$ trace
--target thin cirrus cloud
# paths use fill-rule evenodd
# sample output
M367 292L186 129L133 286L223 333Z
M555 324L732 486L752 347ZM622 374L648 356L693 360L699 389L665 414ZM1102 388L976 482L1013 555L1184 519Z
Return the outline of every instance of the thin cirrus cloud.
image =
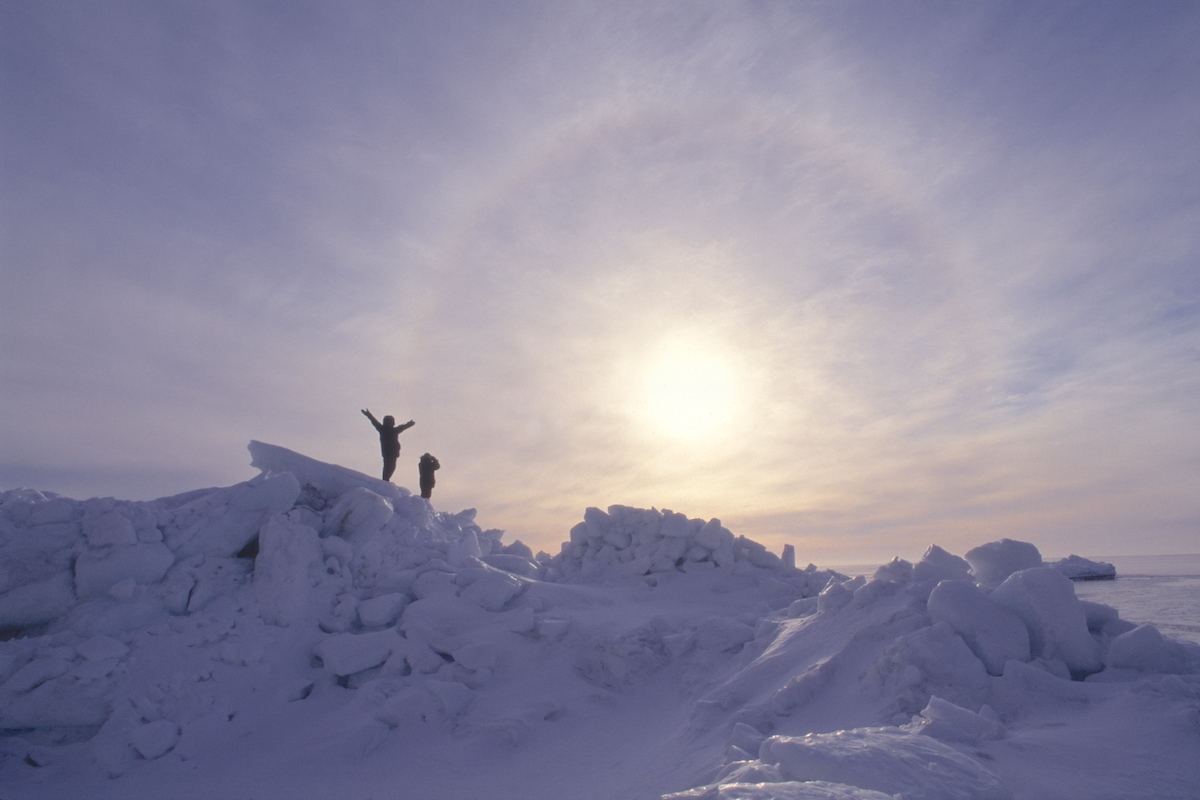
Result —
M1187 551L1196 531L1197 296L1196 89L1200 13L1188 5L875 4L358 4L170 6L148 3L3 7L4 414L0 480L71 494L145 498L248 478L244 442L255 437L373 473L376 459L360 407L415 420L404 451L439 455L438 508L478 507L480 521L553 553L587 505L653 505L711 518L775 546L791 541L813 561L917 556L932 541L959 550L1000 535L1033 540L1048 554Z

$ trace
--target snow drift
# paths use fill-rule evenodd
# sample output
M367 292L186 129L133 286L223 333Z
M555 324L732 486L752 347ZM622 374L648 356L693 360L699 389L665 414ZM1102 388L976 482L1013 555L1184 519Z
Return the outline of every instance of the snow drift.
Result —
M147 502L69 499L21 488L0 495L0 769L7 797L161 797L168 785L172 797L619 798L904 798L908 800L1035 798L1193 798L1200 781L1200 647L1121 620L1114 608L1077 600L1071 582L1027 543L1005 540L981 545L960 558L933 545L915 565L896 558L868 579L796 564L791 547L778 555L712 521L654 509L588 509L557 555L539 553L475 524L473 511L444 514L402 488L256 441L249 448L260 475L246 483Z

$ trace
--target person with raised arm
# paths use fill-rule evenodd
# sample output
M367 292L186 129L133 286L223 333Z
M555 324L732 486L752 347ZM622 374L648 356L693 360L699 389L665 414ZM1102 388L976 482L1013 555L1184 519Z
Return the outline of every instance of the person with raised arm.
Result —
M386 415L380 423L368 409L362 409L362 413L368 418L379 434L383 465L382 480L389 481L394 472L401 448L399 441L399 434L416 423L411 420L399 426L395 425L394 416Z

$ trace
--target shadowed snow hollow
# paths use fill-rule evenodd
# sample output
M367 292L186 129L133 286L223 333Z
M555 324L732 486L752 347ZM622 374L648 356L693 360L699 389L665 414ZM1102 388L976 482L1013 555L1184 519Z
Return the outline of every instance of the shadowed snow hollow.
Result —
M6 797L154 797L255 798L355 797L593 800L851 798L924 800L1029 798L1193 798L1200 781L1200 647L1124 622L1111 607L1078 601L1068 578L1046 566L1034 545L1010 540L982 544L961 558L934 546L915 565L896 558L869 578L796 565L792 547L778 555L710 520L623 506L587 510L557 555L539 553L475 524L473 511L441 513L403 488L256 441L249 448L260 475L246 483L147 502L69 499L22 488L0 494L0 769Z

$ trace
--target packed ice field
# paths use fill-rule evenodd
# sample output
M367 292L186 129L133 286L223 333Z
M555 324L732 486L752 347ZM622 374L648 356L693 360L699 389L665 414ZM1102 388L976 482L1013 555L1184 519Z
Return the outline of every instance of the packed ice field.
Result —
M654 509L588 509L557 555L539 553L475 524L474 512L444 513L401 487L256 441L249 448L259 476L242 484L151 501L75 500L24 488L0 493L0 798L402 798L406 800L886 800L1079 800L1200 798L1200 646L1121 619L1116 609L1077 599L1071 579L1104 566L1078 560L1046 566L1034 543L986 542L959 557L933 545L916 564L896 559L864 577L797 565L791 547L778 555L712 521Z

